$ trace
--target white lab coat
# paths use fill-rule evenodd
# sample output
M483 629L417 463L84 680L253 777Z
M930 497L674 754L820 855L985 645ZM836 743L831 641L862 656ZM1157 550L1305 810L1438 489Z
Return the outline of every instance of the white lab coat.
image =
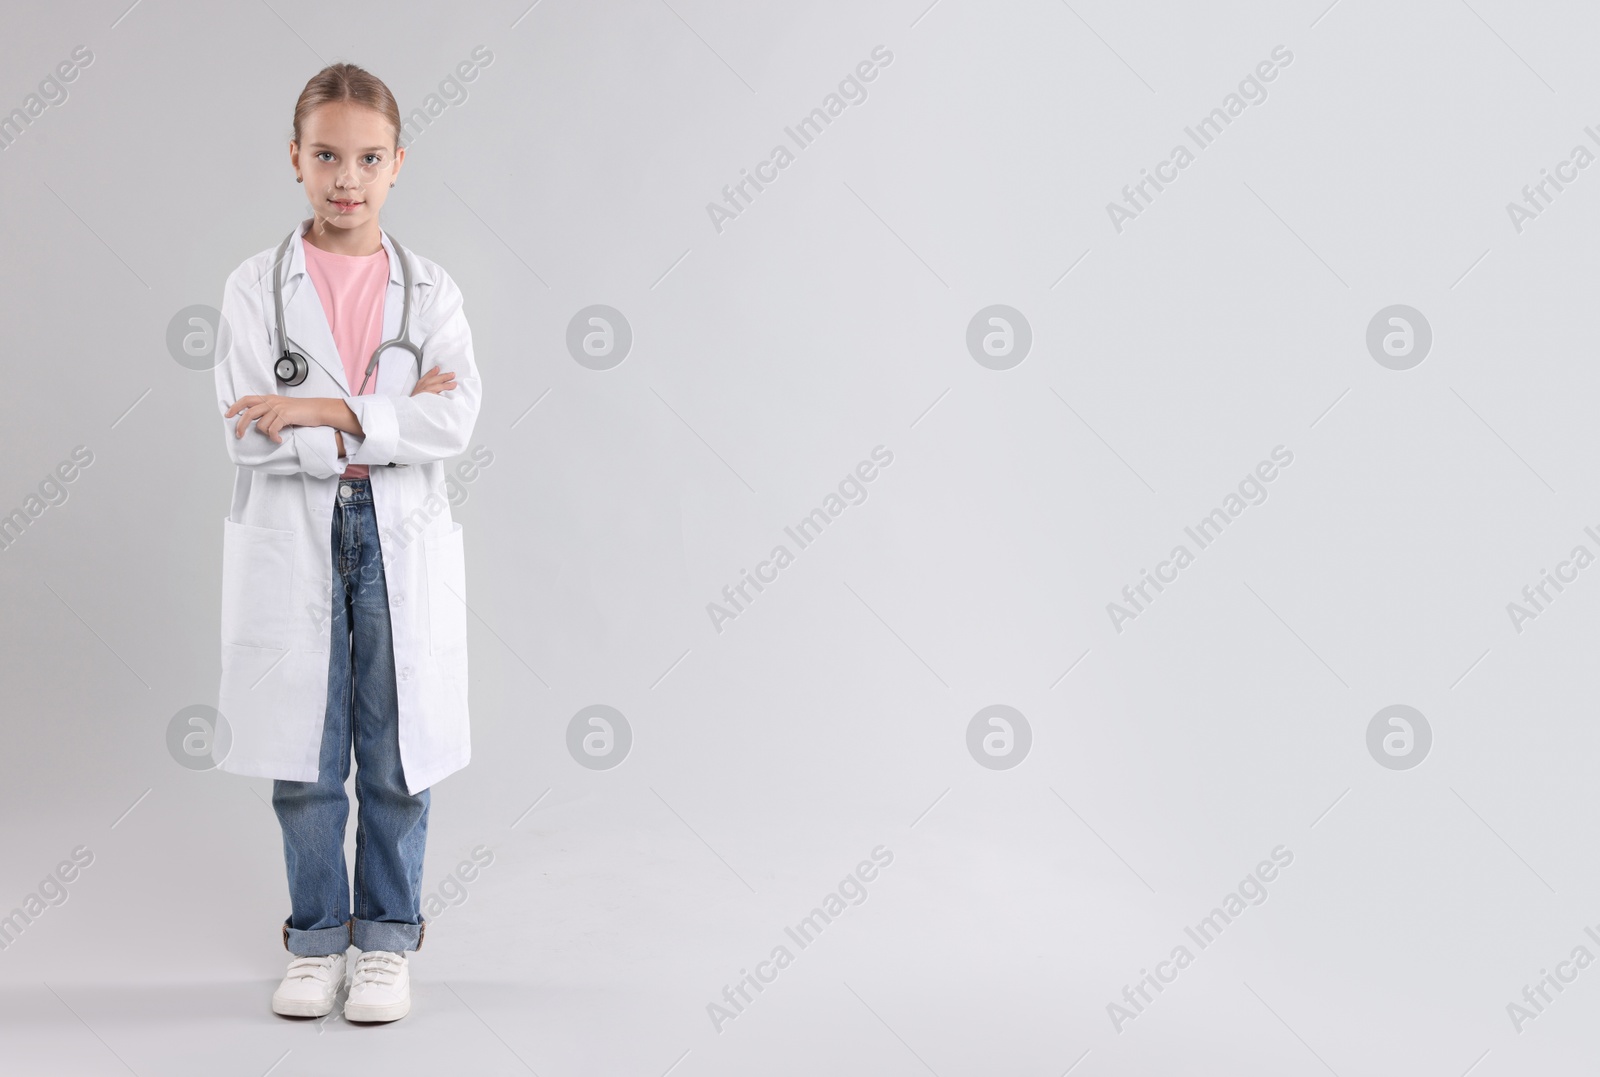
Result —
M277 244L242 263L226 281L214 372L220 415L242 396L254 394L343 398L361 422L364 436L343 435L348 456L340 460L330 427L285 427L277 445L251 422L241 440L233 435L239 416L219 419L228 453L238 466L230 512L223 524L220 711L232 738L219 768L242 775L316 781L328 693L332 568L332 518L341 476L348 464L368 464L390 606L398 704L399 746L408 792L414 794L469 763L467 620L462 527L451 519L444 461L466 450L480 408L481 386L459 288L440 266L407 250L413 277L410 338L424 348L424 368L455 372L456 389L409 396L419 376L413 356L401 348L384 349L375 372L376 390L356 397L346 375L306 264L302 237L306 220L284 258L285 330L308 360L309 375L298 387L277 383L272 367L279 353L272 295L272 267ZM397 335L403 304L403 282L394 247L384 234L391 269L384 310L383 340Z

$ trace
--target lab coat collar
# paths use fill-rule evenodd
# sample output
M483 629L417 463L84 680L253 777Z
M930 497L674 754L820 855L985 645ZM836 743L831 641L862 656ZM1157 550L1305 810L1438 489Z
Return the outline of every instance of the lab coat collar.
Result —
M304 248L304 235L315 219L306 217L296 229L294 241L290 243L285 270L285 286L307 272ZM390 285L403 285L403 274L393 245L386 231L380 230L381 242L388 255ZM414 258L412 259L413 283L432 283L431 279L424 279Z
M350 397L353 392L331 334L321 302L307 271L303 236L315 218L306 218L298 226L285 258L283 288L286 324L297 327L290 329L290 336L312 362L317 363ZM382 244L388 254L389 284L385 298L383 339L388 340L397 332L404 301L403 274L394 246L386 232L380 232ZM432 285L432 278L422 271L417 259L408 253L414 285ZM380 366L386 365L389 352L407 355L398 349L391 349L380 357ZM415 318L416 296L412 298Z

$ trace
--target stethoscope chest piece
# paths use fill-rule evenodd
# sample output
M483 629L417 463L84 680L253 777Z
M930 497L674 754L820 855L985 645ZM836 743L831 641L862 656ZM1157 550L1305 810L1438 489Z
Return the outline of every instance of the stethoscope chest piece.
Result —
M277 379L285 385L298 386L306 380L309 372L309 364L305 357L296 352L285 350L276 361L274 368Z

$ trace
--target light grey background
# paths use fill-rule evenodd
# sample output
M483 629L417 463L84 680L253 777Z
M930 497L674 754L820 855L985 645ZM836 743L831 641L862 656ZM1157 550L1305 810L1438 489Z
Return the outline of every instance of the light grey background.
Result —
M1506 1007L1600 926L1596 566L1517 632L1506 607L1600 525L1593 304L1600 170L1589 168L1518 234L1505 209L1600 123L1593 8L1494 1L1110 4L1107 0L770 4L671 0L423 5L118 2L7 8L0 44L0 111L10 111L80 44L95 60L0 158L0 301L9 383L0 398L0 512L17 507L80 444L95 460L3 555L0 913L19 903L78 845L94 862L0 957L0 1050L20 1073L328 1073L375 1061L408 1072L583 1074L1521 1074L1593 1067L1600 969L1584 972L1519 1032ZM208 373L181 367L165 344L178 310L219 301L225 275L304 216L286 148L295 95L322 63L347 58L385 78L408 113L480 44L495 58L412 146L385 225L461 283L486 391L474 440L495 458L455 509L468 547L474 763L435 788L425 884L430 893L480 843L495 856L414 957L416 1008L401 1024L373 1029L272 1016L287 895L269 782L180 768L165 747L173 714L215 700L221 531L232 479ZM880 44L895 57L853 104L719 235L704 209ZM894 464L720 634L705 609L881 443ZM1116 632L1105 609L1280 444L1294 463L1135 620ZM1280 44L1294 61L1121 235L1105 209ZM1106 1008L1280 844L1294 862L1135 1019L1118 1030ZM720 1033L706 1009L879 844L895 861ZM597 302L624 312L635 340L623 364L597 373L566 354L567 321ZM620 709L635 738L621 766L590 771L566 751L567 722L593 703ZM1393 303L1422 311L1435 341L1415 369L1386 370L1366 350L1368 320ZM966 351L967 322L994 303L1023 312L1034 342L1020 366L991 371ZM1368 721L1393 703L1417 707L1434 734L1422 765L1392 771L1367 752ZM1026 716L1033 745L1014 769L981 767L965 747L972 716L998 702Z

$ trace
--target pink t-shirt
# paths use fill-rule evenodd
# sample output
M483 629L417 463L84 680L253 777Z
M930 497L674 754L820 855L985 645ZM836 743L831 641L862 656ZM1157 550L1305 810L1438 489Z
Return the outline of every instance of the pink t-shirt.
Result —
M381 339L384 304L389 275L387 250L382 249L370 255L352 256L326 252L305 241L306 266L322 305L352 393L359 391L368 361ZM344 473L345 478L366 478L370 472L366 465L348 465ZM376 369L366 385L365 396L375 392L378 373Z

